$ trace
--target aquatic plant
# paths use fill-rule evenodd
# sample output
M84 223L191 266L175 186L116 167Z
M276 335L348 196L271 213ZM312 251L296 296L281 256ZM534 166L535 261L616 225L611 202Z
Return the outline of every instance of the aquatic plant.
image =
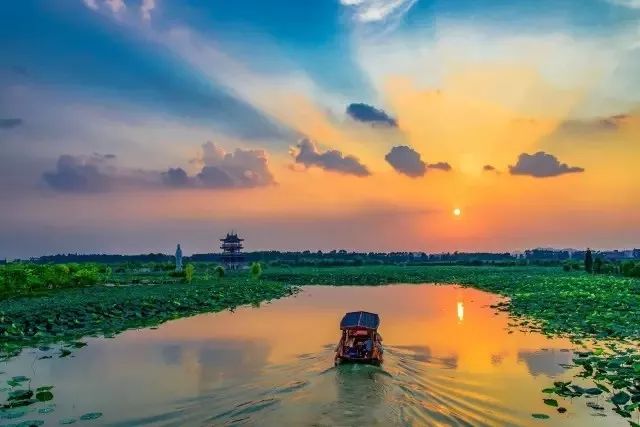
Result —
M238 276L231 276L210 283L176 284L149 286L142 285L123 287L94 286L89 288L67 289L34 298L16 298L0 301L0 358L16 354L25 347L57 342L72 342L84 336L111 336L126 329L156 325L165 321L204 312L213 312L282 297L294 293L295 289L287 285L270 281L257 281ZM77 344L71 344L71 349L62 348L60 356L64 358Z
M195 269L193 265L193 264L190 263L185 266L184 273L184 278L186 283L192 283Z
M223 267L221 266L216 266L214 270L215 275L219 278L221 278L225 276L225 271Z
M251 276L255 279L259 279L262 274L262 267L260 263L259 262L255 262L251 264L250 271Z

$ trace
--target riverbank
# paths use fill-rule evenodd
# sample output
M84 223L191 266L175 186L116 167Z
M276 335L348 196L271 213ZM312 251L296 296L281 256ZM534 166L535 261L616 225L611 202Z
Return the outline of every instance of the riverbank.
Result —
M231 276L205 282L170 284L119 286L96 286L52 291L45 295L7 299L0 302L0 358L9 357L18 353L23 348L59 342L71 342L86 336L111 336L127 329L153 326L169 320L205 312L215 312L249 304L256 304L290 295L296 291L295 287L272 281L251 279L245 276Z
M494 308L517 316L519 325L537 330L545 334L569 336L575 340L586 338L628 340L640 339L640 280L616 276L590 275L583 272L565 272L558 268L538 267L400 266L266 268L259 281L245 272L233 273L221 278L207 273L209 266L205 264L195 266L200 273L192 284L180 283L141 284L130 286L96 286L54 290L35 296L0 300L0 334L3 338L0 349L4 355L11 354L26 346L77 339L87 335L114 334L126 329L153 325L169 320L198 313L223 310L246 304L254 304L291 294L298 285L369 286L396 283L444 283L470 286L509 297L509 301Z

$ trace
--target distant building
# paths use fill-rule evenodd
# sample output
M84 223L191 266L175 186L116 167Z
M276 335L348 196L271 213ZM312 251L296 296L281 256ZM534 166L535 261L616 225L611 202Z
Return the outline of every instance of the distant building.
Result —
M183 256L180 244L178 244L176 249L175 256L175 271L180 272L181 272L183 268L182 261L182 256Z
M244 239L238 237L236 233L232 231L231 233L227 233L226 237L220 239L221 243L220 249L223 251L221 258L225 268L232 270L241 268L245 263L245 257L242 251L243 247L242 243Z

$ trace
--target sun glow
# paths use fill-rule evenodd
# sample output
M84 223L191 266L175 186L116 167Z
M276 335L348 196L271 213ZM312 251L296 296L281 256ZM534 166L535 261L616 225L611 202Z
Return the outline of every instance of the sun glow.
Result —
M453 215L457 217L461 216L462 212L460 208L454 208L453 211Z
M461 322L464 320L464 306L463 302L459 301L457 303L457 313L458 321Z

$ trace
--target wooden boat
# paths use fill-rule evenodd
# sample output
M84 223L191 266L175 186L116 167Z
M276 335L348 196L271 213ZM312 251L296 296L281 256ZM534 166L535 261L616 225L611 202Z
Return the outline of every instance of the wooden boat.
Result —
M341 337L336 349L335 361L335 365L348 362L355 363L364 363L376 365L380 365L383 361L383 355L382 338L378 332L380 320L378 314L362 311L345 313L340 323L340 328L342 332Z

